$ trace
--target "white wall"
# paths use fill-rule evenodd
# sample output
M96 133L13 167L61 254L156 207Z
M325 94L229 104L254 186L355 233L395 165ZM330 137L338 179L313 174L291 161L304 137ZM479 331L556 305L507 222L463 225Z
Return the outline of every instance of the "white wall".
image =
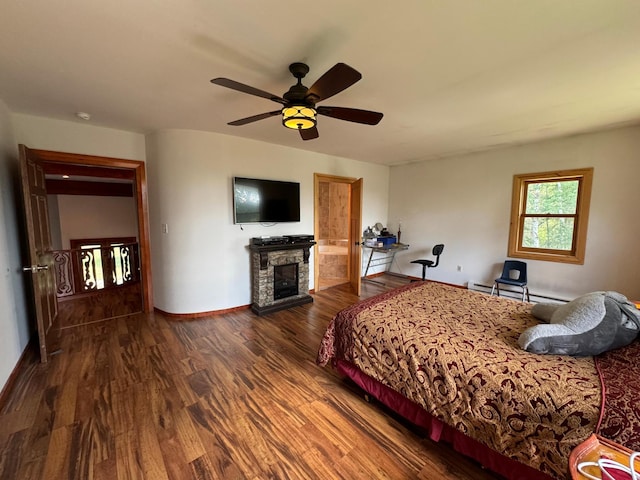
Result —
M421 268L408 261L428 255L434 243L446 243L441 266L429 272L431 278L461 284L471 281L491 283L506 256L512 175L520 173L589 166L595 167L586 263L582 266L530 261L530 286L538 293L570 297L597 289L617 290L635 298L640 298L640 250L635 247L635 239L640 237L636 209L639 202L640 132L637 127L602 132L464 156L390 168L205 132L169 130L145 136L140 134L98 127L86 124L5 112L12 120L15 142L34 148L143 160L149 156L148 166L155 306L173 313L183 313L216 310L249 303L249 255L245 248L251 236L313 232L313 172L365 178L363 228L380 221L394 233L402 221L402 241L411 245L409 252L397 255L401 272L418 276ZM231 177L235 175L301 181L302 222L294 224L281 224L270 228L257 225L244 226L244 231L232 224L231 201ZM161 223L169 224L169 234L160 234Z
M49 227L51 239L51 245L53 250L59 250L63 249L62 240L62 236L58 203L58 195L47 195L48 216L49 220Z
M419 276L421 267L408 263L414 258L430 258L431 247L438 242L446 244L440 266L428 272L428 278L464 285L469 280L490 284L498 276L507 253L513 174L585 167L594 167L594 176L585 265L575 265L528 260L529 287L533 292L570 299L589 291L616 290L634 299L640 299L640 224L638 213L640 202L640 126L588 134L476 154L419 163L391 168L390 185L389 224L395 228L401 221L403 242L411 245L410 251L397 256L402 273ZM463 267L462 273L457 271L458 264Z
M250 238L263 235L313 234L313 172L350 177L364 177L363 225L386 221L388 196L388 167L359 162L212 133L182 130L167 130L147 135L147 145L151 239L155 305L162 310L173 313L189 313L219 310L251 303L250 280L250 258L247 246ZM241 176L301 182L301 222L285 223L269 227L258 225L234 225L232 213L232 176ZM161 233L161 224L168 224L168 234ZM309 261L313 270L313 255Z
M56 195L59 216L60 234L62 249L70 249L70 239L125 237L138 237L138 231L137 212L135 199L131 197L112 197L77 195Z
M141 161L145 161L145 142L144 135L132 132L95 126L87 122L67 121L23 114L13 113L11 117L13 124L16 142L25 145L30 148L81 154L102 156Z
M5 385L13 369L29 341L30 331L28 305L25 289L25 278L21 270L23 257L26 263L26 253L21 247L22 224L19 181L19 169L17 157L17 150L10 118L10 111L0 99L0 226L0 296L0 392Z
M152 268L155 307L174 313L188 313L217 310L250 303L249 254L245 247L253 236L305 233L313 233L313 172L353 177L364 177L363 225L386 221L388 193L388 167L369 164L221 135L194 131L167 131L150 134L146 140L141 134L93 126L88 124L13 113L11 117L17 142L32 148L140 160L150 159L148 165ZM234 175L300 181L302 201L301 223L281 224L270 228L259 225L233 226L231 206L231 179ZM169 234L160 233L162 223L169 224Z

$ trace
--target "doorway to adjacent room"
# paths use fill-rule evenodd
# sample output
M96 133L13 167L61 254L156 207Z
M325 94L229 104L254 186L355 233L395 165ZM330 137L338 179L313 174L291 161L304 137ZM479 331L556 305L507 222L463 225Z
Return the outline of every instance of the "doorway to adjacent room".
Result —
M314 177L315 197L314 208L314 235L316 242L314 260L314 290L319 291L341 284L350 283L354 292L359 295L361 272L361 223L362 179L334 176L315 173Z
M57 173L79 177L130 178L137 212L137 234L138 238L136 266L135 278L138 291L132 295L137 297L143 311L150 312L153 307L150 264L147 188L144 162L139 161L30 149L20 144L21 171L25 203L27 234L29 241L30 264L24 268L32 281L41 359L45 363L49 355L57 348L61 327L62 313L58 303L56 287L60 282L55 275L62 270L56 268L52 244L47 193L47 175ZM87 308L75 309L72 313L95 310L95 306L92 302ZM122 303L122 298L112 298L112 302ZM83 269L94 263L84 263ZM81 186L82 182L75 182L75 187ZM117 273L117 266L110 270ZM117 246L121 254L122 246Z

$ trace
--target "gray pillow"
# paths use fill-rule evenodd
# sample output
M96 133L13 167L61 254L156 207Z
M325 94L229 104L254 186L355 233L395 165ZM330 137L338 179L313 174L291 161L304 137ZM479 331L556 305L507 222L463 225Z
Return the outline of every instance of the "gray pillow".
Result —
M549 323L530 327L521 334L518 342L521 348L533 353L546 354L559 354L579 356L595 355L632 343L640 330L640 312L622 295L616 292L594 292L580 297L564 305L538 304L532 308L532 314L538 318Z

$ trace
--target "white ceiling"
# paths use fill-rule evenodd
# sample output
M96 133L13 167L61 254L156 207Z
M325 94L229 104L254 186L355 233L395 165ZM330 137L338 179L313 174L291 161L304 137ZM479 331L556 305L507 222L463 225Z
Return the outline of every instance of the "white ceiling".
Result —
M393 165L640 122L640 0L365 0L305 2L254 0L141 0L119 1L79 0L6 0L0 10L0 97L12 111L82 122L73 115L79 111L92 113L91 124L140 132L174 128L210 131L371 162ZM294 60L309 63L311 70L304 82L308 87L335 63L344 62L361 72L364 79L322 104L380 111L386 114L378 126L367 126L319 116L320 139L302 141L297 132L283 128L277 116L241 127L227 126L228 121L278 109L277 103L210 84L213 77L226 77L281 96L295 81L287 69Z

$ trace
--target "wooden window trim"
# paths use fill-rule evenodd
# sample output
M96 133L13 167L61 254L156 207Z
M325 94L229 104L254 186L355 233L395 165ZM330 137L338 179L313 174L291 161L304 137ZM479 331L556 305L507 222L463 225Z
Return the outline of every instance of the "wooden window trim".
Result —
M508 253L509 257L584 265L591 193L594 168L582 168L570 170L514 175L513 186ZM572 251L566 251L522 247L522 235L525 216L524 212L526 203L526 188L528 183L554 182L563 180L579 180L578 196L575 214L560 215L556 214L541 214L532 216L539 217L574 217L574 238Z

